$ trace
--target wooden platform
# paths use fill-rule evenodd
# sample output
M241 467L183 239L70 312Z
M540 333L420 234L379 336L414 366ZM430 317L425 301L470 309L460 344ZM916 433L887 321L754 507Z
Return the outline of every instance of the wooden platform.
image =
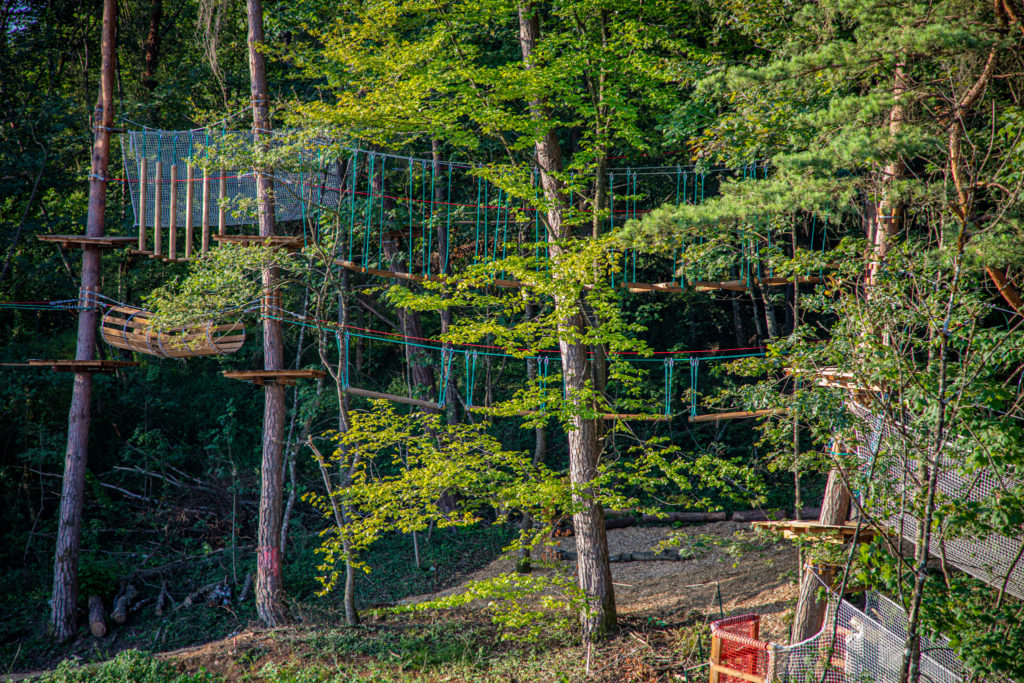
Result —
M56 243L65 248L80 248L107 249L123 247L135 242L137 238L131 237L110 236L90 237L83 235L51 235L37 235L38 239L43 242Z
M283 370L222 371L223 376L230 379L251 382L260 386L268 384L279 384L285 386L292 386L300 379L317 379L322 378L327 374L323 371L311 369L287 369Z
M414 398L374 391L353 387L347 387L342 390L348 394L365 398L385 400L419 407L430 410L435 410L439 411L443 408L440 404L424 400Z
M31 367L48 367L55 372L78 372L111 373L120 368L139 366L139 362L131 361L101 360L84 360L64 359L50 360L30 359L26 364Z
M720 282L706 281L699 281L694 283L694 288L698 291L712 291L721 290L743 292L749 291L748 280L733 280ZM753 283L763 287L785 286L793 284L793 278L769 277L767 278L750 278ZM798 284L810 284L822 282L822 278L815 276L795 278Z
M828 366L814 369L792 368L785 368L785 374L789 376L812 377L818 386L843 389L854 392L881 392L882 388L878 385L868 386L855 381L853 373L841 372L834 366Z
M858 533L857 524L849 522L842 525L832 525L824 524L814 521L802 521L790 520L788 521L765 521L753 522L751 526L778 532L782 532L784 537L788 539L819 540L827 542L840 543L856 540L859 544L869 542L876 536L876 531L863 526Z
M258 235L245 235L238 234L234 235L213 235L212 238L216 242L224 244L235 244L243 246L255 246L268 245L277 248L282 248L291 251L299 251L303 249L305 245L305 241L303 237L295 236L286 236L278 235L266 237L262 237Z
M781 409L763 409L752 411L740 411L704 414L689 417L689 422L693 423L712 422L716 422L722 420L729 420L751 418L778 413Z

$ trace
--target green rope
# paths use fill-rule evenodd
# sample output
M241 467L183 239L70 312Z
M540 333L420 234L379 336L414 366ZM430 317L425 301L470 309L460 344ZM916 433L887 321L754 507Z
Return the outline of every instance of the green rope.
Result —
M449 163L448 170L447 205L445 236L445 252L443 264L440 267L441 273L446 275L448 271L449 256L450 252L451 233L452 179L453 167Z
M690 367L691 371L690 375L691 397L690 413L691 417L697 415L697 396L698 374L700 359L698 358L690 358Z
M480 216L481 204L482 180L478 175L477 180L477 193L475 219L475 231L474 254L474 266L478 261L479 257L480 237Z
M362 257L362 264L365 268L368 264L369 236L372 224L373 189L373 185L375 154L371 153L369 157L368 168L368 181L367 208L364 223L364 247Z
M355 207L355 197L357 182L357 175L358 153L354 151L351 159L352 175L349 192L350 200L350 214L349 249L349 261L353 263L354 255L354 241Z
M386 188L385 184L386 156L382 155L381 161L380 174L381 185L379 215L379 231L378 258L377 267L382 268L382 262L384 238L383 232L385 219L385 200Z
M673 378L674 365L675 359L673 358L665 359L664 376L664 413L667 417L671 412L671 389Z
M413 168L413 160L410 158L408 162L408 172L409 176L408 180L407 191L408 223L408 263L409 271L412 272L413 256L413 246L414 242L413 231L413 205L412 198L414 169Z
M430 228L427 233L426 238L426 252L424 262L424 267L428 276L430 272L430 263L432 251L432 244L433 228L435 213L435 203L436 173L437 169L436 164L431 164L431 183L430 206Z

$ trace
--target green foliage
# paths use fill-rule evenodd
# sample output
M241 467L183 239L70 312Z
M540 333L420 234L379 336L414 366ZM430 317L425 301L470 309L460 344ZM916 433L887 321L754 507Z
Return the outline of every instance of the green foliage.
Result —
M53 672L43 676L41 680L47 683L122 683L127 680L136 683L215 683L223 678L201 671L189 674L178 673L173 666L150 655L136 650L127 650L111 660L98 665L79 665L66 660Z
M506 573L492 578L469 582L459 592L452 595L393 608L396 613L456 608L482 601L486 603L485 610L490 615L502 638L522 642L535 642L551 639L553 634L562 639L578 625L577 616L588 608L584 594L573 578L556 573L549 575Z

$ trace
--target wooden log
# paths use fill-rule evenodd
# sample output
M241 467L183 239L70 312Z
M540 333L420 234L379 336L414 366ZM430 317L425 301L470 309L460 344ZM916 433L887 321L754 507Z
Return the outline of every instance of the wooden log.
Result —
M194 168L190 163L187 167L186 199L185 214L185 258L188 259L192 257L194 234L193 214L194 192Z
M172 600L171 596L167 590L167 584L166 580L162 580L160 591L155 604L155 614L161 617L164 613L167 603Z
M408 397L373 391L352 387L345 387L343 391L349 394L374 399L380 399L417 406L431 410L440 410L440 405L436 403Z
M105 620L105 611L102 599L97 595L91 595L88 600L88 605L90 632L95 638L102 638L106 636L107 632L107 626Z
M722 420L742 419L762 416L782 412L778 409L762 409L751 411L738 411L704 414L689 417L689 423L716 422Z
M138 592L133 584L127 584L115 599L113 609L111 615L114 621L118 624L125 624L129 611L133 603L138 596Z
M204 173L202 187L202 220L201 225L202 229L201 240L201 254L204 255L208 253L210 241L210 224L209 215L210 193L210 178L208 169L204 169Z
M726 521L729 515L724 511L718 511L716 512L673 512L662 515L654 515L646 514L642 516L642 523L647 524L652 524L682 522L697 523Z
M168 221L169 225L168 240L168 256L170 260L176 260L177 226L177 199L178 195L177 190L177 164L172 164L170 168L170 177L169 210Z
M145 251L146 245L146 233L148 228L146 218L147 188L147 161L144 156L140 161L139 168L139 210L138 217L139 221L138 230L138 247L139 251Z
M238 602L241 603L245 601L249 598L251 592L254 575L251 573L247 573L244 583L241 590L238 595Z
M774 520L782 520L786 518L785 510L751 510L749 511L737 511L732 514L731 521L736 522L748 522Z
M226 171L221 170L220 174L218 200L218 235L226 235L226 207L225 203L226 195Z
M155 172L154 193L155 197L153 214L154 218L154 257L161 258L163 254L162 243L162 218L163 174L163 162L158 160L155 166Z

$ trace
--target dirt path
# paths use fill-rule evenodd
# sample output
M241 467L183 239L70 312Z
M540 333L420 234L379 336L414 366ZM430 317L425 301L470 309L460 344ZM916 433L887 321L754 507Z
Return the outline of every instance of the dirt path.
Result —
M757 613L762 615L761 630L762 638L784 643L788 641L789 623L798 593L796 582L797 554L791 542L773 543L755 536L750 524L725 521L673 529L669 527L632 527L608 531L609 554L649 551L672 535L680 536L683 561L616 562L611 565L619 615L654 619L676 623L694 623L737 614ZM513 561L501 558L469 575L467 581L485 579L513 570ZM406 602L416 602L461 592L460 586L437 593L409 598ZM574 551L574 538L561 539L558 548L564 551Z

